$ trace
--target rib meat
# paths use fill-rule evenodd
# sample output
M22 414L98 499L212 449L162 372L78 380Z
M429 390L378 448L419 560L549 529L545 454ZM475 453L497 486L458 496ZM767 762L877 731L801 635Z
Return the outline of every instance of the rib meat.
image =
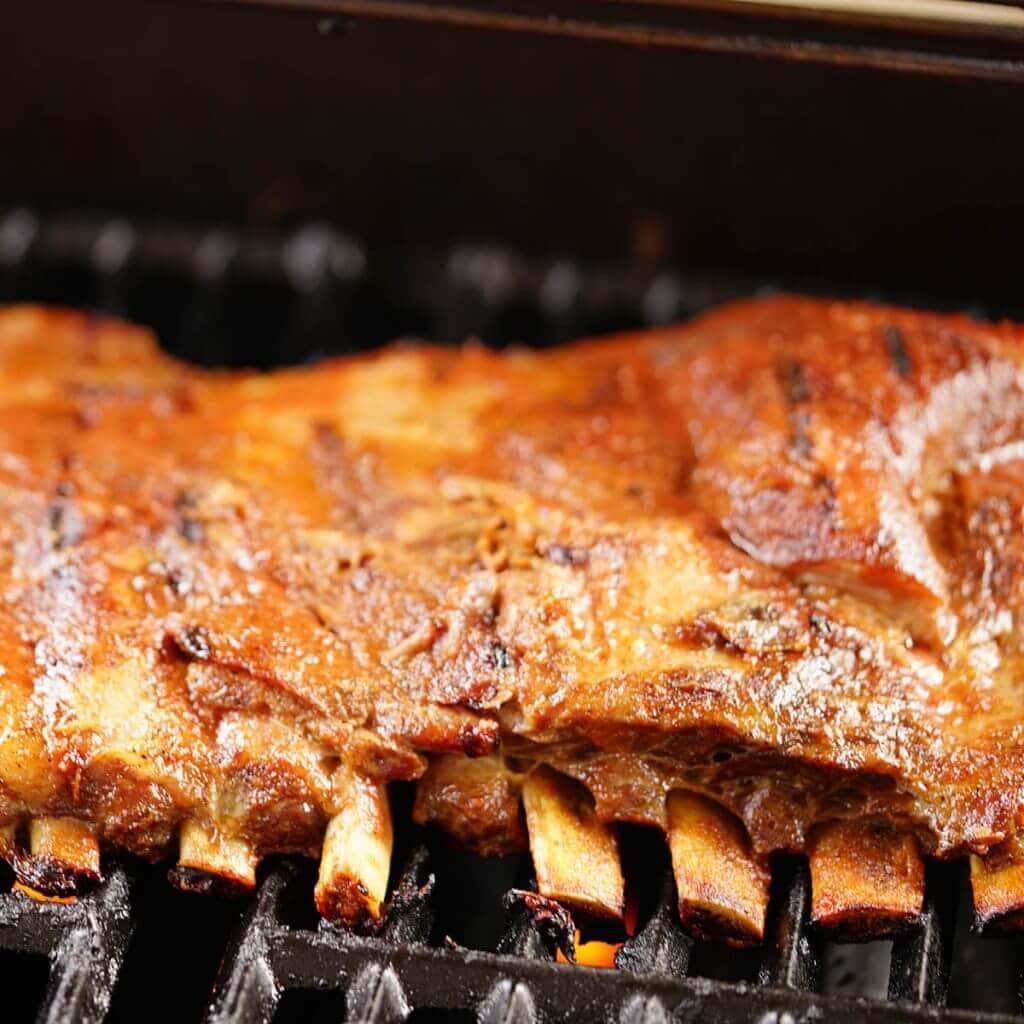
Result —
M43 818L81 822L44 835L74 834L92 864L90 836L156 859L187 843L181 857L250 884L254 862L269 852L320 853L326 833L350 837L331 864L389 848L390 818L358 844L343 824L388 781L419 779L414 813L488 852L507 852L526 841L519 794L538 769L574 778L594 823L637 822L669 830L668 793L694 792L732 816L753 856L810 848L819 827L843 819L911 835L925 855L979 854L1015 836L1024 810L1024 704L1020 616L1024 553L1024 330L879 306L781 298L730 305L690 324L537 352L399 345L377 354L264 375L200 370L165 357L143 330L98 317L19 306L0 315L0 829ZM326 913L378 912L379 870L372 894L320 879Z

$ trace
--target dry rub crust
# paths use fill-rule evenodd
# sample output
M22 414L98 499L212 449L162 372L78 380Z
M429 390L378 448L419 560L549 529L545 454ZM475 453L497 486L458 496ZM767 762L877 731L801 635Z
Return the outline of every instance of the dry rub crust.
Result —
M267 851L317 852L351 769L377 781L418 777L438 754L489 758L460 782L449 761L431 771L417 798L417 813L497 852L523 841L516 800L524 772L544 761L587 785L600 818L664 824L668 790L693 789L723 802L745 823L755 849L803 848L811 825L838 817L867 818L914 830L930 854L982 851L1017 830L1024 802L1021 588L1024 547L1024 331L870 305L779 298L730 306L683 326L535 353L399 346L371 356L267 375L205 372L165 358L145 332L118 322L33 307L0 312L0 825L42 815L92 820L105 840L154 857L166 852L186 819Z

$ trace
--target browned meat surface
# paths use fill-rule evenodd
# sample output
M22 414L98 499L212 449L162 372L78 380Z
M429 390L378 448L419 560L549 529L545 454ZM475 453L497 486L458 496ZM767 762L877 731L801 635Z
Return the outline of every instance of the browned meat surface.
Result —
M730 306L687 325L534 353L400 346L370 356L266 375L205 372L165 358L143 331L112 321L30 307L0 312L0 836L39 818L83 821L105 842L158 858L181 844L185 867L207 864L245 885L259 856L278 850L318 854L329 822L363 821L331 862L387 858L391 822L377 820L382 783L419 777L416 812L491 853L525 842L519 794L541 763L576 779L594 797L586 828L627 820L666 828L669 791L694 791L731 810L746 830L722 832L758 857L775 848L807 849L815 826L839 818L887 825L915 838L925 855L978 853L1016 833L1024 808L1024 705L1020 617L1024 554L1024 330L876 306L782 298ZM678 846L686 879L696 878L692 846ZM330 913L335 890L325 882L317 896Z

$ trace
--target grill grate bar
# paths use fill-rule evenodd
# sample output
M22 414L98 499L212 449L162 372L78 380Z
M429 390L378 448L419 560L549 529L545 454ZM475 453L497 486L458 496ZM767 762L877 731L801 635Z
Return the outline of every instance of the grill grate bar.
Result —
M480 1024L533 1024L537 1019L537 1012L530 989L525 983L503 979L492 988L480 1007L477 1017Z
M771 911L772 932L779 944L766 959L773 972L758 986L685 977L685 965L665 959L665 946L640 936L665 936L665 909L674 907L674 892L667 881L661 887L662 898L628 946L626 970L600 970L552 963L544 937L527 944L523 934L531 927L539 934L536 917L512 904L513 931L528 954L472 951L450 944L431 946L416 941L397 946L378 935L358 935L321 923L313 930L288 925L288 902L310 897L303 887L303 875L293 862L282 863L264 882L225 966L208 1024L238 1024L269 1021L285 988L332 989L345 993L348 1020L404 1021L413 1008L470 1012L487 1024L583 1019L619 1024L651 1024L671 1020L761 1020L810 1019L826 1010L829 1022L934 1020L937 1002L922 1006L823 996L815 991L819 974L816 938L808 929L809 879L805 863L795 858L780 863ZM950 922L942 900L929 895L938 931L929 931L927 915L915 939L927 951L922 962L948 963L948 953L939 951L938 936L948 945ZM423 877L429 866L420 847L414 852L396 888L401 890L409 877ZM951 1010L942 1018L950 1022L1010 1021L1008 1016ZM938 893L952 892L941 872L929 882ZM939 998L935 985L923 992L923 1002ZM409 906L397 903L400 918L408 918ZM677 957L681 946L673 937L670 948ZM434 901L433 888L425 898Z
M939 1006L945 1006L949 978L956 919L956 899L962 888L962 866L955 865L930 865L925 903L919 927L907 935L894 941L890 971L889 998Z
M353 980L346 997L346 1022L366 1022L370 1024L399 1024L407 1018L412 1011L401 984L393 968L377 962L369 962Z
M82 1024L99 1024L106 1015L133 928L131 908L132 876L120 866L112 871L105 882L70 905L39 903L22 893L13 890L0 896L0 948L47 955L51 963L48 985L36 1019L41 1024L61 1024L72 1021Z
M801 859L780 859L773 876L773 890L766 931L769 953L762 965L759 976L760 983L787 989L816 990L820 983L820 958L816 943L808 931L811 896L809 871L806 862Z
M419 1005L472 1011L480 1021L530 1021L567 1018L571 1012L595 1020L630 1022L689 1019L779 1019L822 1010L822 997L799 988L788 991L681 977L664 964L656 947L647 963L639 954L631 971L604 971L550 964L544 960L431 947L414 941L400 947L380 936L358 936L321 924L315 930L296 928L287 922L292 901L309 896L304 887L309 878L295 862L284 862L271 871L253 899L223 966L209 1022L270 1022L285 989L330 987L346 993L349 1019L401 1020ZM40 1020L101 1021L131 927L131 874L117 867L103 884L70 907L35 903L15 892L0 897L0 943L6 948L49 953L54 959L49 992ZM916 947L934 951L911 962L921 979L920 963L946 963L950 928L950 918L939 896L953 892L946 870L931 878L927 919L915 938ZM829 1021L934 1019L934 1009L842 999L827 1001ZM779 887L782 901L773 912L776 922L790 907L804 908L806 880L799 864ZM433 887L419 884L420 899L400 904L389 926L422 921L422 902L434 902ZM429 862L422 848L417 848L397 888L410 878L430 878ZM950 1011L944 1019L954 1021L1009 1021L1007 1016ZM920 999L934 1003L938 991L933 981L918 989ZM637 934L642 935L667 905L664 900ZM801 929L791 927L784 934L800 938Z
M256 1024L270 1024L282 993L270 962L269 923L280 918L287 887L296 870L292 864L271 873L261 885L238 929L229 941L220 974L216 982L208 1015L208 1021Z
M675 882L670 870L665 870L659 892L659 897L654 910L634 936L626 941L616 957L616 968L638 972L651 972L678 977L684 976L689 972L690 958L694 943L682 930L677 911L677 896Z
M634 996L626 1001L619 1016L619 1024L668 1024L672 1018L659 997L655 996Z
M426 846L421 843L414 846L389 902L388 913L380 934L381 938L393 944L416 942L425 943L429 941L434 929L437 899L437 877L430 867L430 855Z

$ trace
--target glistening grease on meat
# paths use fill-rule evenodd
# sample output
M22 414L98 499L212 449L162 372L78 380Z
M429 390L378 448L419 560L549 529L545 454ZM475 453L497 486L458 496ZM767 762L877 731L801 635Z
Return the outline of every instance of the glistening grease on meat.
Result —
M1024 701L1020 615L1024 566L1024 330L865 304L778 298L729 306L685 325L537 352L412 346L270 374L204 371L164 357L145 331L97 317L20 306L0 315L0 850L33 889L97 871L100 844L156 859L177 852L179 885L214 877L248 888L260 858L275 851L321 857L317 906L343 920L378 917L386 897L392 826L387 783L418 779L414 815L489 853L533 848L542 895L616 918L623 910L616 824L634 822L664 830L671 847L682 913L694 929L754 942L763 928L768 856L776 848L811 853L817 918L856 933L868 919L896 928L920 907L921 857L971 855L982 916L1015 921L1024 907L1013 851L1024 810Z

